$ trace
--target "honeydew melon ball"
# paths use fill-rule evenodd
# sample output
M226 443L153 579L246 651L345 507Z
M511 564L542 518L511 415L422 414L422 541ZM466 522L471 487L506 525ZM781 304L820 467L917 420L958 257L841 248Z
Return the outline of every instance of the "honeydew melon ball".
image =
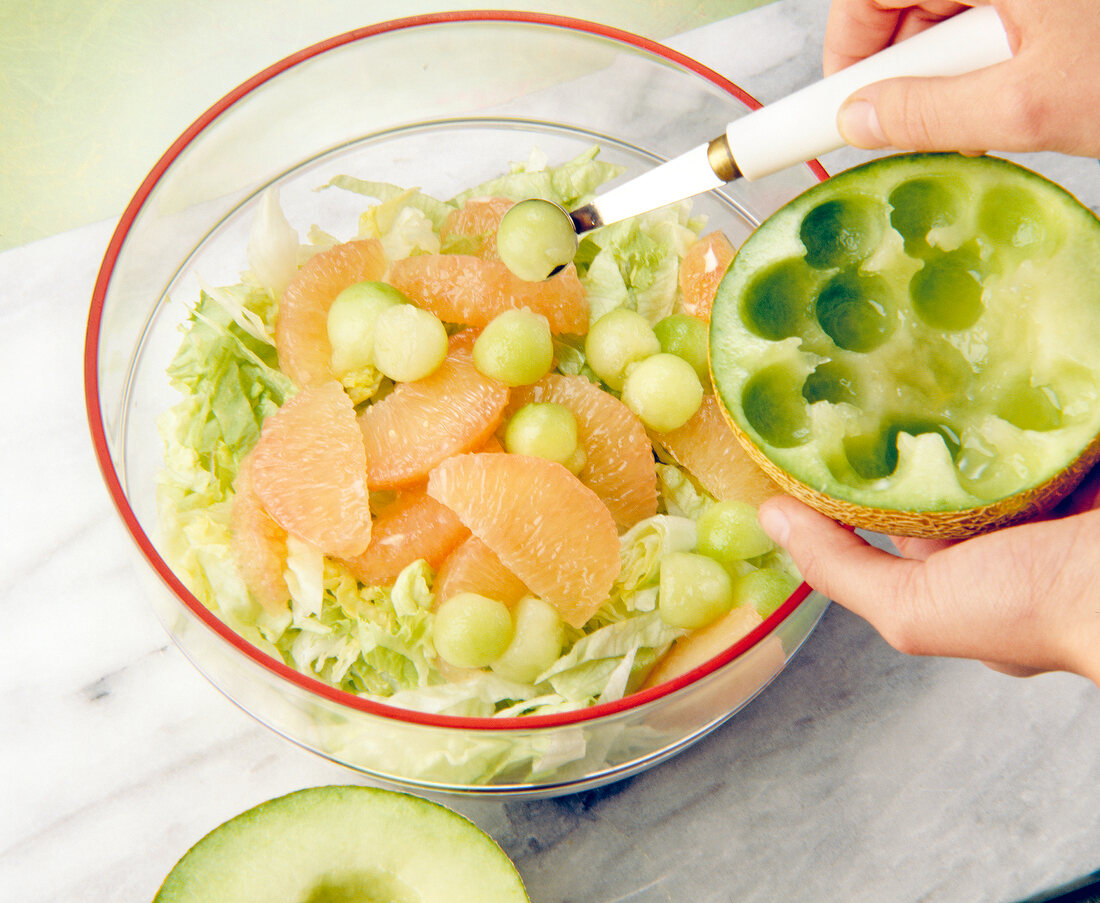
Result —
M681 357L661 352L627 368L621 396L623 403L636 414L647 427L659 433L669 432L684 425L700 407L704 392L696 370Z
M774 549L774 543L759 524L756 507L746 502L731 499L717 502L709 506L697 520L697 549L730 568L741 561L761 556Z
M596 375L613 390L621 392L628 366L661 352L661 343L650 323L641 314L626 308L615 308L600 317L591 325L585 341L585 353L588 364Z
M327 315L327 333L332 349L332 369L339 376L374 364L374 347L375 327L378 316L383 310L399 304L409 303L409 299L396 288L380 281L360 281L341 291L332 302Z
M557 204L543 199L529 199L518 202L506 211L498 227L497 248L500 258L515 275L526 281L542 281L572 260L577 250L577 237L574 225L567 212Z
M687 629L697 629L705 627L729 612L734 604L732 578L723 566L710 557L691 552L670 552L661 559L659 578L658 611L659 617L670 626Z
M532 683L560 657L565 640L564 625L556 609L550 603L533 596L526 596L517 602L512 612L514 628L512 640L503 654L491 663L490 667L493 672L506 679L522 683Z
M707 387L710 382L708 354L708 344L709 332L707 322L697 317L686 314L671 314L657 323L654 328L663 352L677 355L691 364L702 384Z
M436 652L450 664L459 668L481 668L490 664L503 654L512 640L514 630L509 610L503 603L473 592L462 592L444 601L436 611L433 624L432 637Z
M773 567L764 567L742 574L734 580L733 589L735 600L735 606L745 606L753 608L762 617L767 617L792 595L800 584L800 580L786 571Z
M523 406L510 419L505 429L504 442L505 448L509 453L539 457L562 464L575 475L579 473L586 461L584 449L579 439L579 431L576 416L567 406L551 402L534 402Z
M511 387L533 384L549 372L553 364L554 351L551 331L547 318L528 309L516 309L502 312L489 322L474 342L473 353L474 364L480 372Z
M448 339L444 325L434 314L410 303L402 303L384 309L376 316L374 330L374 364L380 372L398 382L410 382L426 377L441 365L447 354Z

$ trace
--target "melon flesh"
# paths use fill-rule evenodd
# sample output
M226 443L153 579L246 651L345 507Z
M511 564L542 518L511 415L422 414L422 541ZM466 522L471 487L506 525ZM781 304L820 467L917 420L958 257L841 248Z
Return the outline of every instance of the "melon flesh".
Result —
M393 903L525 903L529 900L518 872L502 849L474 824L442 805L411 795L362 786L324 786L303 790L266 802L221 825L193 846L168 875L153 903L269 903L275 901L343 903L383 900Z

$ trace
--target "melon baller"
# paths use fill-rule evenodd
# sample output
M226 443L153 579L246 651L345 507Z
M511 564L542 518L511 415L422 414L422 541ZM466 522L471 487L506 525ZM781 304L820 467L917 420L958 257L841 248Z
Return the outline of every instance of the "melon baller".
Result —
M602 194L568 214L577 235L712 190L740 178L755 180L845 146L835 121L842 103L858 89L882 79L905 76L955 76L1011 59L1011 50L1003 24L992 6L976 6L779 100L731 122L724 133Z

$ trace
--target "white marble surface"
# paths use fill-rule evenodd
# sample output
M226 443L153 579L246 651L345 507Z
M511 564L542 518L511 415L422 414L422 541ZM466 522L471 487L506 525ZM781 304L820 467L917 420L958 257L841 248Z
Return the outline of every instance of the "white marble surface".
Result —
M645 774L599 791L538 802L448 800L494 835L517 862L535 903L638 901L830 901L1007 903L1100 868L1100 692L1069 674L1016 681L969 662L906 658L894 652L861 621L834 605L790 668L737 718L688 751ZM132 567L135 554L99 480L84 417L81 362L84 320L95 275L114 224L107 221L0 254L0 382L6 428L0 438L0 524L0 901L148 901L175 860L206 831L247 807L296 788L359 778L281 740L234 707L194 671L169 641L142 598ZM768 102L817 77L825 0L784 0L674 41ZM1097 205L1100 198L1098 164L1043 155L1030 161ZM823 161L831 171L866 156L847 150Z

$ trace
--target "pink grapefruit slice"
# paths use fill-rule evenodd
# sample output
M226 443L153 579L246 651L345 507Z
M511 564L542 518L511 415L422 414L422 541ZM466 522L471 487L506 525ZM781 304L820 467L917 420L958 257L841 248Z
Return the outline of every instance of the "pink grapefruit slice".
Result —
M510 391L503 384L481 374L474 365L472 350L475 334L468 330L451 338L447 357L437 370L421 380L398 384L388 396L366 408L358 417L369 467L370 489L397 489L424 481L433 467L449 456L478 448L489 440L502 420Z
M483 197L469 199L462 207L449 213L440 227L440 238L445 244L458 238L467 238L473 246L469 253L486 260L499 259L497 251L496 236L503 215L515 203L511 199L500 197Z
M403 493L377 517L373 524L371 541L364 553L354 558L344 559L344 564L365 586L391 585L404 568L418 559L423 559L436 570L460 542L471 534L452 511L428 495L421 486Z
M641 689L657 686L688 672L712 659L746 636L764 621L752 605L741 605L709 625L677 639L648 675ZM723 704L729 704L729 700L742 698L737 689L744 688L745 695L752 695L786 664L786 658L780 638L773 634L764 638L754 649L752 654L739 661L739 667L745 672L737 678L736 687L730 687L728 681L722 685Z
M658 502L655 461L649 437L641 421L626 405L582 376L549 374L534 385L514 391L510 409L514 411L526 404L548 402L560 404L570 409L577 419L579 439L585 449L586 463L578 477L604 501L619 527L629 528L642 519L656 514Z
M327 315L332 302L342 290L360 281L382 279L387 264L380 244L376 239L350 241L314 255L292 277L280 301L275 323L275 341L280 367L298 386L309 386L334 378L331 363L332 350L327 331Z
M527 308L546 317L553 333L582 335L588 332L588 308L583 287L572 263L554 276L541 282L526 281L516 276L500 260L484 260L473 255L451 254L425 254L394 261L388 280L417 304L447 322L482 328L504 310Z
M657 440L675 462L685 469L716 499L745 501L757 506L766 499L778 494L782 491L749 457L733 433L720 408L719 403L713 394L708 394L694 415L681 428L657 435Z
M714 297L718 287L737 250L723 232L715 231L703 237L689 248L681 262L679 273L679 283L685 312L709 322Z
M264 421L260 438L251 454L251 482L264 508L283 529L335 557L353 557L362 553L371 539L371 516L368 497L366 457L352 402L336 382L331 381L301 390Z
M231 547L241 575L249 589L264 609L272 613L277 613L286 609L290 596L284 576L286 565L286 531L275 522L264 508L252 484L251 452L242 459L234 484L234 494L231 504Z
M556 607L565 622L581 628L605 600L620 569L619 541L614 520L600 498L560 464L541 458L511 454L477 453L450 457L431 471L427 493L453 510L466 525L532 592Z
M471 535L458 545L444 560L438 571L435 584L436 603L440 604L460 592L474 592L496 600L510 607L530 593L524 583L502 563L497 555L477 537Z

